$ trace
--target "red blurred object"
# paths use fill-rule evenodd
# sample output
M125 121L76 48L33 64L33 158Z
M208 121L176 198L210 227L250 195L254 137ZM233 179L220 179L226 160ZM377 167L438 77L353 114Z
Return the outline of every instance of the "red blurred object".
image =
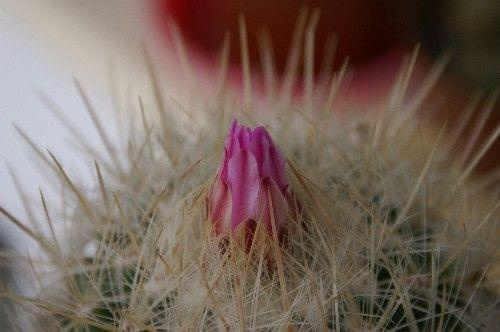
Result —
M257 36L263 28L270 33L277 67L282 73L287 59L292 36L298 15L302 8L313 9L318 8L321 14L316 31L315 46L315 68L317 73L320 68L328 39L335 35L337 42L334 70L348 57L354 73L343 96L354 101L360 107L375 105L378 101L382 101L391 88L404 55L408 53L421 38L421 9L430 10L436 3L429 0L410 0L406 1L342 0L155 0L152 7L157 26L167 45L172 45L168 42L171 28L171 18L175 20L193 55L200 60L214 58L222 45L225 33L229 31L231 35L231 62L236 68L240 63L239 30L239 14L244 14L248 31L250 59L256 68L260 62ZM460 119L463 108L472 88L454 76L445 74L427 99L439 103L446 99L447 105L437 116L436 123L440 124L444 120L448 120L452 124ZM416 87L434 60L428 58L424 48L414 69L410 90L412 81ZM498 141L478 167L483 172L498 167ZM498 112L494 109L492 118L488 123L484 135L490 133L498 125ZM442 37L442 31L430 30L427 37ZM477 111L475 117L479 116Z
M327 40L333 35L337 38L336 67L340 64L347 55L350 59L350 63L354 65L366 62L383 54L396 45L415 43L418 9L422 1L412 0L403 2L391 1L355 0L351 1L333 0L178 0L164 1L158 0L155 6L155 12L163 30L167 35L169 26L169 16L174 18L189 45L208 57L213 57L221 47L225 32L229 31L231 35L231 59L234 65L240 62L238 35L239 31L238 20L239 14L243 14L246 20L249 39L250 56L253 64L259 63L257 35L263 28L270 32L278 69L282 70L286 61L293 31L299 12L302 8L319 9L321 14L316 34L315 68L319 69Z

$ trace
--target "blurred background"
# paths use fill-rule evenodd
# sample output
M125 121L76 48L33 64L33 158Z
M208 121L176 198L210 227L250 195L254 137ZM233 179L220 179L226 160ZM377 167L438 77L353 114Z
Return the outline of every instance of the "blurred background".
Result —
M414 72L417 81L444 52L451 51L452 57L446 72L428 99L437 104L436 122L439 127L444 119L457 120L466 102L476 91L493 92L500 84L500 0L410 0L406 1L336 0L135 0L81 1L47 0L27 1L5 0L0 2L0 155L5 162L0 165L0 204L21 219L33 217L38 209L38 187L45 187L50 180L38 173L32 152L24 146L11 123L19 125L37 144L54 152L79 183L89 183L88 164L81 160L82 151L75 150L71 137L41 102L37 91L42 91L99 147L100 142L73 84L73 76L79 79L98 110L101 119L112 133L118 133L113 109L128 107L137 94L148 96L150 92L142 45L146 45L155 63L166 96L172 96L181 101L187 96L179 80L182 64L175 50L175 40L171 34L175 22L185 41L186 54L208 85L215 70L216 59L227 30L231 39L231 67L237 82L240 63L238 40L238 15L244 14L247 26L252 67L257 76L260 69L259 52L260 43L270 40L278 73L282 73L288 56L289 46L299 11L305 6L311 9L318 8L320 12L316 35L315 72L335 71L348 56L352 75L345 93L364 110L375 109L391 86L404 56L420 42L420 55ZM26 247L22 236L0 219L0 234L22 249ZM498 166L499 146L498 142L490 151L478 171L487 173ZM485 135L499 124L499 108L496 104L487 118ZM331 64L323 61L325 53L336 54ZM19 198L20 187L26 188L25 200ZM473 114L469 131L479 115L478 111ZM52 191L52 196L55 201L59 193ZM26 206L34 210L31 214L26 212Z

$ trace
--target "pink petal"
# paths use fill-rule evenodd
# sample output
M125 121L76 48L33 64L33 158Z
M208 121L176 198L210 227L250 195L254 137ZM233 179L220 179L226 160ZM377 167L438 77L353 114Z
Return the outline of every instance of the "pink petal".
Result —
M231 190L232 202L232 215L231 226L233 230L242 222L255 217L256 206L260 183L256 159L248 150L240 150L229 160L227 178Z
M241 147L238 139L236 135L228 135L225 142L225 150L227 153L227 158L231 158L235 153L241 149Z
M226 149L224 149L223 156L217 170L217 178L220 178L224 180L224 181L226 180L227 168L227 162L228 158L227 157L227 153Z
M249 129L243 126L240 126L236 131L235 136L237 137L241 149L248 149L250 144L250 133Z
M236 118L235 118L232 123L230 128L229 135L230 136L231 136L235 135L237 128L241 127L238 122Z
M266 134L265 136L266 130L262 127L257 127L252 131L251 136L251 141L249 149L256 158L260 176L263 177L267 176L271 176L271 171L269 166L268 157L268 152L270 145L270 141Z
M276 184L273 180L268 177L262 179L258 199L259 218L263 222L270 233L272 233L272 216L274 217L274 221L278 232L286 225L288 219L287 210L287 203L285 198ZM272 210L273 214L271 215L271 204L272 202ZM269 200L270 197L271 203Z
M251 136L252 142L251 141L250 149L256 157L259 167L261 177L269 176L275 181L282 193L284 193L287 184L285 171L286 167L286 162L279 149L275 146L273 141L266 129L261 126L254 129Z
M213 187L209 196L209 212L210 220L214 223L215 229L217 234L224 233L228 233L231 231L230 224L231 218L232 204L231 193L229 187L225 182L220 179L216 179L215 183Z
M270 173L270 177L274 180L281 191L284 192L286 188L287 184L286 179L286 163L285 159L279 150L272 143L269 148L268 152L269 160L268 158Z

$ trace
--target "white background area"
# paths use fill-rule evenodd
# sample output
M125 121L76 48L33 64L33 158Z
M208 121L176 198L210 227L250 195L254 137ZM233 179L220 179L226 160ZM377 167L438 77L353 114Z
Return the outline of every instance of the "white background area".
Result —
M116 135L116 128L110 96L110 77L113 76L120 98L124 98L128 91L135 95L140 94L147 100L150 88L141 47L144 42L153 54L166 54L154 49L160 45L155 36L145 1L120 0L102 1L74 1L52 0L22 1L0 1L0 205L25 222L27 217L8 169L7 164L15 172L27 194L31 197L30 205L38 215L37 219L44 225L38 188L42 188L56 211L59 198L57 192L59 188L38 172L39 160L14 129L14 123L24 130L41 149L48 149L56 155L70 175L75 181L84 185L90 184L94 175L90 173L92 158L75 148L75 141L67 130L57 120L38 98L36 91L43 91L70 118L95 146L102 150L102 144L73 83L73 77L77 77L86 90L107 130ZM5 238L19 249L24 249L29 242L23 234L0 216L0 236ZM165 78L163 87L172 90Z

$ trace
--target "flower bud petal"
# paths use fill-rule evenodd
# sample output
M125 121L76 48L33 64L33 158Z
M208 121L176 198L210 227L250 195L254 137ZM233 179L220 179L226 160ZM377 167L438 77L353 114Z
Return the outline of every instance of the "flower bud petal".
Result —
M259 174L255 157L247 150L240 150L229 160L228 165L227 180L230 187L232 198L232 215L231 226L233 230L237 227L239 223L243 222L249 219L255 218L257 203L257 199L260 183Z
M251 141L249 149L255 157L257 161L260 176L270 176L271 172L268 154L271 143L269 139L266 134L267 134L266 130L262 127L257 127L252 131L251 136Z
M228 185L224 181L220 179L216 179L215 183L211 190L209 197L210 197L208 204L209 208L209 214L210 218L214 224L216 233L227 233L231 231L231 220L232 202L231 193Z
M286 164L286 160L278 149L273 145L270 146L268 154L269 156L269 160L270 176L274 181L281 191L284 192L287 186L286 175L285 170Z
M262 126L251 129L241 125L235 120L232 124L225 141L224 153L217 172L217 178L207 198L210 219L217 234L238 233L245 234L246 241L252 238L256 227L256 223L261 222L268 232L272 234L272 222L276 223L276 228L279 233L287 222L289 215L287 200L286 161L280 151L275 145L267 130Z
M262 221L270 233L272 233L272 223L274 222L278 233L286 225L288 217L287 213L288 209L286 199L274 181L268 177L262 179L260 187L258 201L259 217Z

